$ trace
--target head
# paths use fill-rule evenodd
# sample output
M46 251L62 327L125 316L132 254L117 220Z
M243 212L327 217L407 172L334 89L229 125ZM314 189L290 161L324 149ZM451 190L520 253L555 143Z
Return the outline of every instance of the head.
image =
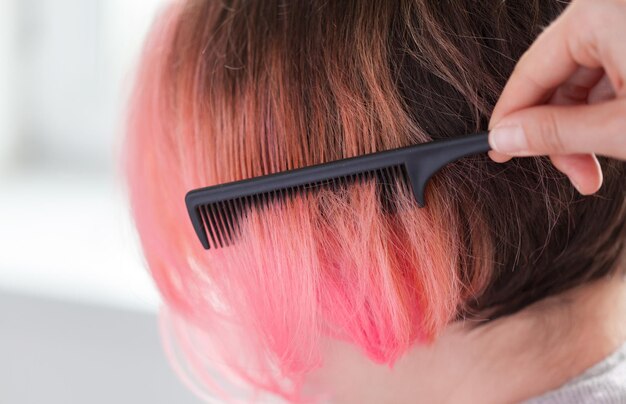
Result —
M566 7L563 1L529 1L522 8L514 2L488 1L431 2L422 0L313 2L297 1L218 1L191 0L174 3L161 16L147 41L130 112L126 164L132 207L147 263L170 311L203 342L184 340L186 358L196 373L202 373L202 359L209 358L232 378L295 400L302 399L301 383L324 362L322 341L333 338L355 345L374 362L392 364L415 344L429 344L451 323L468 318L487 322L516 312L537 301L615 272L626 239L626 205L624 195L625 164L602 159L605 182L598 195L583 198L546 158L524 158L497 165L485 156L470 157L449 165L428 182L426 208L418 208L411 193L398 186L394 213L382 208L375 183L356 185L342 192L324 191L253 213L243 222L243 237L230 247L207 251L201 247L187 216L183 196L192 189L383 150L485 130L493 106L518 58L547 24Z

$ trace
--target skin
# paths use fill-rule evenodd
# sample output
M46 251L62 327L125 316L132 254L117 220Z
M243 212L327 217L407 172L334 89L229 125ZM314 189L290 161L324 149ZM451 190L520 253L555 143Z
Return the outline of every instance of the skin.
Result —
M550 25L546 28L518 62L493 112L490 122L491 159L502 163L513 157L539 155L548 155L556 168L568 176L581 194L594 194L602 185L602 172L596 154L626 161L626 40L626 0L576 0Z
M312 376L307 387L312 391L330 391L327 403L442 403L467 404L514 403L535 397L557 388L614 352L626 339L626 283L621 277L616 276L591 283L557 296L546 299L515 314L481 326L468 321L453 323L429 346L417 346L392 367L374 364L351 345L329 340L324 366Z

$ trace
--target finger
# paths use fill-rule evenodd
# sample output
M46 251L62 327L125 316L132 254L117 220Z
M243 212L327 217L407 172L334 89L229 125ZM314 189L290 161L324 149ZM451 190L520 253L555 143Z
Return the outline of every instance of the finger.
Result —
M591 69L584 67L579 67L575 73L564 83L558 88L548 103L552 104L565 105L570 105L582 103L586 103L589 96L596 88L605 76L602 68ZM492 160L499 163L503 163L510 160L511 156L491 150L488 154Z
M602 172L596 157L594 154L570 154L568 155L551 155L550 157L555 167L569 177L572 183L579 193L587 195L597 192L602 184ZM603 68L592 69L582 66L580 66L573 75L557 88L548 103L554 105L574 105L587 104L590 94L605 75Z
M593 2L578 1L574 3L540 35L518 62L498 101L491 118L490 127L494 127L505 116L515 111L545 102L557 86L567 80L580 65L590 68L603 67L618 95L626 92L624 84L626 77L626 41L621 40L626 34L626 26L622 23L626 17L626 2L609 1Z
M495 150L490 150L488 153L489 157L495 162L499 163L503 163L508 161L511 160L512 156L494 151Z
M545 103L551 95L552 91L574 73L579 66L569 53L565 45L566 25L564 21L568 10L545 29L518 61L495 106L490 121L490 127L494 127L502 118L510 113L533 105Z
M607 102L591 105L559 106L547 105L528 108L511 114L501 120L497 127L490 131L489 142L494 151L515 156L582 153L593 153L624 160L626 160L626 99L616 99Z
M554 166L560 171L567 175L574 186L582 195L589 195L598 191L602 185L603 177L602 171L599 163L595 155L591 154L572 154L568 155L552 155L550 158Z
M590 93L605 75L603 68L588 68L581 65L568 79L557 88L548 102L548 104L561 105L570 105L583 104L587 103Z

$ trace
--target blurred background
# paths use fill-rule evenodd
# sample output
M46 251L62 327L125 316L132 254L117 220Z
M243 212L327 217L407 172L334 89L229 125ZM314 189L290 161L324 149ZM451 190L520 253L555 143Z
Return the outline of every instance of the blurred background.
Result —
M0 0L0 195L0 403L197 403L167 364L159 341L157 317L159 298L143 263L126 203L119 161L126 103L143 39L156 12L162 7L164 0Z

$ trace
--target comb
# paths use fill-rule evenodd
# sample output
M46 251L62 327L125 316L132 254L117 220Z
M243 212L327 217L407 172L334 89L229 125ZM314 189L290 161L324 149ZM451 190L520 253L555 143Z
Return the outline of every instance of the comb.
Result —
M204 249L224 247L232 244L240 232L239 219L250 210L263 208L274 202L281 201L324 188L335 188L374 179L378 184L388 185L381 193L386 201L393 190L388 187L397 178L401 178L400 183L410 187L419 207L425 207L424 193L427 181L444 166L463 157L486 152L490 150L487 132L440 140L383 151L237 181L192 190L187 193L185 201L193 227Z

